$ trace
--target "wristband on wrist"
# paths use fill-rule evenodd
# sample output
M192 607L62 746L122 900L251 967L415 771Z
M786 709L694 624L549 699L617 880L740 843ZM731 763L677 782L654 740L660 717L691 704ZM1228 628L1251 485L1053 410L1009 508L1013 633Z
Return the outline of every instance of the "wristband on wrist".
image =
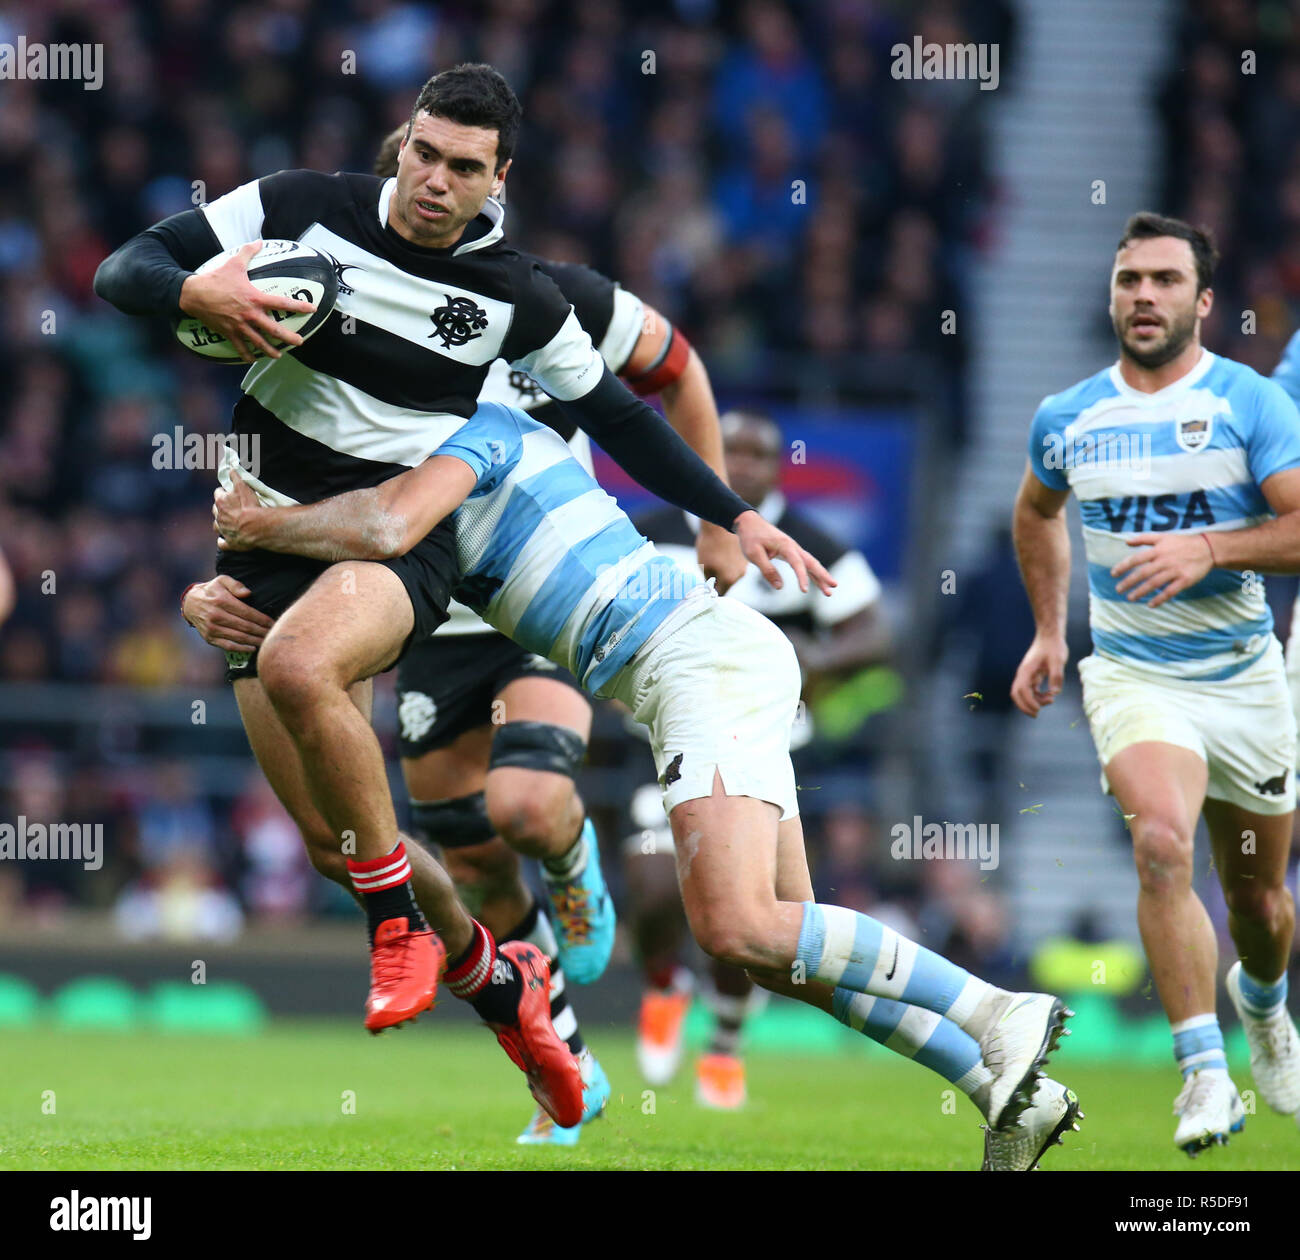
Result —
M1217 561L1210 538L1204 531L1200 535L1206 542L1210 552L1212 562L1212 566L1217 567Z

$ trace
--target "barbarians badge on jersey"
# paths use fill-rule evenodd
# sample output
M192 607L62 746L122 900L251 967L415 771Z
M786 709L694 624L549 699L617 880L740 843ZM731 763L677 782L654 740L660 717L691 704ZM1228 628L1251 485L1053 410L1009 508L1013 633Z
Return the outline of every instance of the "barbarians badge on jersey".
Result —
M1176 439L1180 448L1189 453L1198 452L1207 446L1212 434L1213 416L1200 418L1177 420Z
M464 296L452 297L448 295L446 303L431 314L430 318L436 329L429 337L440 336L444 348L463 345L482 335L480 330L488 325L488 313L469 298Z
M514 368L509 374L509 385L524 402L534 402L544 395L544 391L528 373Z

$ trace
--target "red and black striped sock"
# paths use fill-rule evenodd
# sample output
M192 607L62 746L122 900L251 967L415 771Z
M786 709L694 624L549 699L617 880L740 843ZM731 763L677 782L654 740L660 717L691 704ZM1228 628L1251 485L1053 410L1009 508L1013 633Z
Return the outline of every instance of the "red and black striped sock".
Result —
M348 859L347 868L354 887L363 897L367 914L369 935L372 945L379 925L388 920L406 918L410 931L429 931L429 926L415 898L411 868L404 844L400 839L395 847L388 855L363 861Z
M522 991L522 979L509 960L498 955L495 941L490 932L475 920L472 941L457 958L448 962L442 983L454 995L469 1002L486 1022L512 1025L518 1022L518 1007Z

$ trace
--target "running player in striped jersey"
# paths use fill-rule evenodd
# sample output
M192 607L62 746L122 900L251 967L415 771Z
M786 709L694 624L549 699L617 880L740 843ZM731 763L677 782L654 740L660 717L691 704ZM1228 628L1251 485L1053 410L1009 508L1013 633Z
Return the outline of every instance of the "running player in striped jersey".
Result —
M1177 220L1143 212L1126 224L1112 271L1110 312L1120 346L1119 362L1042 403L1032 425L1028 463L1015 508L1015 539L1038 630L1013 683L1013 700L1030 717L1052 702L1063 684L1070 547L1063 508L1071 490L1079 497L1087 557L1094 653L1079 663L1085 707L1102 767L1102 782L1129 821L1139 879L1138 921L1155 983L1168 1018L1184 1085L1175 1102L1175 1143L1193 1156L1243 1127L1245 1111L1228 1071L1215 1009L1216 941L1209 918L1192 887L1194 836L1199 815L1205 818L1240 960L1228 974L1228 988L1248 1030L1256 1081L1269 1104L1289 1114L1300 1110L1300 1049L1285 1004L1295 910L1285 879L1295 800L1296 723L1259 573L1300 571L1300 426L1294 405L1276 384L1201 347L1200 326L1212 306L1213 243L1205 233Z
M378 487L295 508L265 507L242 482L217 494L213 523L227 549L262 548L326 560L354 557L349 564L403 552L449 515L455 523L461 599L501 632L570 670L592 694L620 699L648 728L674 838L683 900L695 939L711 956L747 969L765 986L823 1009L852 1027L889 1018L917 1058L963 1063L958 1084L980 1096L991 1127L1009 1132L1027 1106L1068 1011L1052 995L1008 993L989 985L865 915L814 901L803 846L789 745L800 689L798 662L787 640L769 621L658 554L551 431L510 408L481 403L473 418L418 467ZM736 522L745 553L774 585L782 585L772 558L784 558L804 589L810 573L825 592L835 584L819 563L784 535L755 536L748 512ZM294 633L295 605L268 636L263 651L273 650L277 634Z

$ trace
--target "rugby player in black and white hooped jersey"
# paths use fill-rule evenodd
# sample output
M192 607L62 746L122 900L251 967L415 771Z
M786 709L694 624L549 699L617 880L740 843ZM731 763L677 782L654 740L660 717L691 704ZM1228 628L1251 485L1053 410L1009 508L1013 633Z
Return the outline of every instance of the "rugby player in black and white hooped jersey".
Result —
M556 1029L582 1064L585 1090L584 1123L599 1115L611 1091L603 1070L586 1046L566 992L566 979L591 984L604 972L614 941L613 905L589 891L598 868L598 843L573 779L585 756L591 721L591 704L568 671L514 643L455 600L438 634L412 644L397 667L398 732L403 774L410 799L412 834L437 849L464 902L500 943L526 939L539 947L551 963L551 1015ZM655 310L589 266L536 259L542 270L554 280L611 370L642 396L660 395L668 421L718 474L725 474L717 413L706 369L684 335ZM231 578L220 576L186 590L181 613L209 641L221 646L238 629L242 648L255 649L269 628L240 598ZM588 472L592 467L588 436L528 374L499 359L490 368L480 399L513 405L561 434ZM691 544L691 558L724 591L748 565L730 532L704 522ZM574 1144L581 1127L560 1128L539 1107L518 1140L524 1144ZM395 176L405 125L388 136L374 164L380 178ZM520 854L541 860L550 908L538 904L521 870ZM581 832L597 866L574 873L573 840Z
M503 208L491 197L503 189L520 120L519 103L497 71L464 65L434 77L417 96L396 179L290 170L244 185L205 207L173 217L131 240L100 266L96 292L129 314L188 314L218 331L249 355L265 354L244 379L234 428L261 440L261 477L243 479L266 505L314 502L341 490L374 487L416 465L472 416L489 366L499 356L529 374L569 408L607 452L650 491L738 533L745 555L799 554L794 544L729 491L657 414L617 382L551 279L503 242ZM471 1002L527 1076L536 1097L558 1123L572 1126L581 1116L581 1082L576 1060L556 1037L549 1016L549 969L541 952L524 941L497 950L490 932L465 912L437 861L399 836L379 743L370 724L367 682L443 621L455 575L452 532L445 523L400 558L336 566L257 551L222 554L218 569L241 583L252 606L278 622L259 651L227 658L247 732L263 770L299 822L313 815L311 854L318 869L354 889L366 907L371 937L371 987L365 1023L374 1032L406 1021L431 1006L441 971L452 994ZM266 297L248 283L244 265L265 237L300 240L331 253L347 279L336 308L308 343L290 334L283 354L265 339L278 332L267 308L304 309L304 305ZM191 270L222 249L238 249L235 259L200 277Z

